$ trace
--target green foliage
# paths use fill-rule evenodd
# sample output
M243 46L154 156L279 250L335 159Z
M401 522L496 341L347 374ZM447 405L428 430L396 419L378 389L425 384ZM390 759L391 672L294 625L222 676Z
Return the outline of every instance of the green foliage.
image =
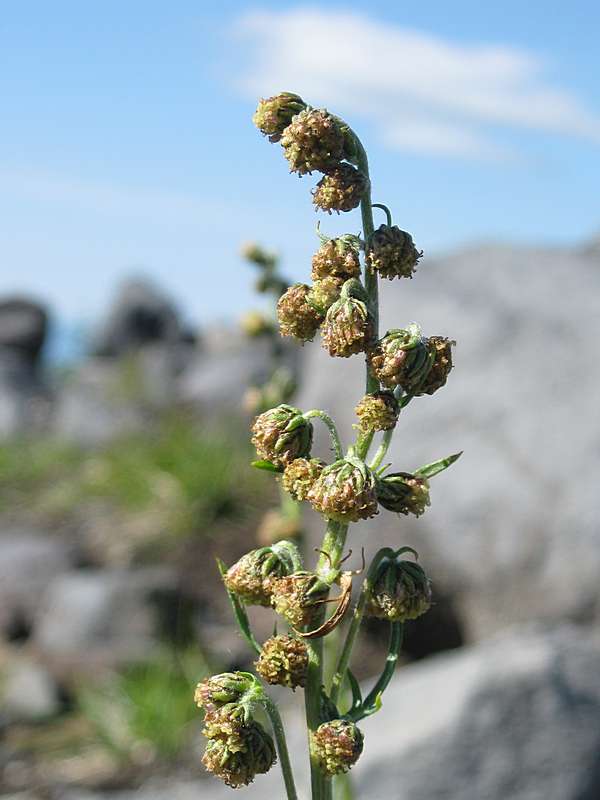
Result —
M122 761L139 761L142 753L147 760L171 761L182 755L190 737L192 723L196 723L195 730L197 734L198 712L193 702L194 685L209 673L207 666L200 654L188 652L178 657L165 655L154 662L129 666L102 685L82 686L77 693L78 709L91 725L97 737L110 752Z
M245 438L235 436L235 431L213 426L209 429L198 425L184 415L171 415L146 431L121 437L98 449L89 450L55 440L43 439L6 443L0 446L0 511L22 510L62 521L98 502L115 510L117 521L133 518L143 527L147 520L149 533L183 535L202 532L218 519L240 516L259 485L260 478L246 469L250 452Z

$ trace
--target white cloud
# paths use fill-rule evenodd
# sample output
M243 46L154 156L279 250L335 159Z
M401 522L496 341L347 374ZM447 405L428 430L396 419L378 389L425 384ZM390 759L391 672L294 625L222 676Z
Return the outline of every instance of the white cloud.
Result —
M501 158L507 153L494 142L493 128L503 126L577 136L600 144L600 116L589 109L570 91L550 84L544 72L545 64L532 53L509 46L455 44L436 36L380 22L359 13L300 8L279 12L252 12L239 19L234 33L252 47L251 61L237 81L247 94L265 96L286 89L295 91L320 104L327 104L341 110L373 119L387 144L401 149L449 155L482 158Z

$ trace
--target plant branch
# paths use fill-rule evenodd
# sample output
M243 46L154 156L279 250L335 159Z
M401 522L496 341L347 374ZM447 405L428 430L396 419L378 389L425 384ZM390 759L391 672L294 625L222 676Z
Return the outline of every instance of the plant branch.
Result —
M293 773L288 751L284 727L278 710L276 706L268 696L264 695L263 705L271 723L276 742L280 765L284 780L288 800L297 800L297 794L294 781Z
M343 448L341 440L335 424L332 418L325 412L319 409L313 409L303 414L304 419L319 418L328 427L331 437L332 442L337 459L343 458Z

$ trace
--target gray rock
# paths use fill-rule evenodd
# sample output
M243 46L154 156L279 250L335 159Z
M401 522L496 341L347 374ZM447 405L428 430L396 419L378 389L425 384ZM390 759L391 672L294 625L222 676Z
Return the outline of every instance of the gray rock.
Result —
M172 589L175 581L172 571L167 568L144 568L132 571L118 569L110 570L80 570L58 577L48 589L35 628L34 643L44 655L77 665L87 661L111 664L138 658L147 658L152 649L156 647L160 624L158 601L161 593Z
M0 538L0 631L4 636L20 638L26 637L34 622L42 601L43 596L49 585L60 575L65 573L70 569L71 553L65 543L46 532L35 533L29 530L15 528L4 531Z
M600 274L593 251L522 249L483 246L441 259L423 261L413 281L382 282L382 331L418 320L426 334L442 334L456 339L455 368L446 385L433 397L416 398L404 411L388 458L398 470L408 470L463 449L462 460L432 482L432 507L420 519L396 518L384 510L369 528L369 542L374 546L384 543L411 544L418 549L435 582L460 602L466 634L476 638L511 623L533 618L586 620L598 619L600 608L600 504L596 477L600 463L600 429L597 424L600 372L594 368L600 326ZM316 343L308 349L299 406L322 407L335 417L347 442L352 439L353 408L364 387L364 359L331 359Z
M600 647L581 632L567 627L551 633L526 630L513 632L475 647L404 668L385 696L381 715L362 722L367 749L357 768L358 795L374 800L451 800L590 800L600 796L600 685L597 678L600 668Z
M2 684L2 716L10 722L33 721L54 715L59 711L60 707L56 684L49 672L41 665L29 660L22 656L10 664Z
M126 280L118 289L106 319L92 340L91 351L94 355L101 356L119 357L136 350L145 345L158 343L175 344L188 337L182 326L177 309L165 293L150 281L142 278Z
M50 411L50 393L40 369L40 354L46 338L48 318L45 308L37 303L25 298L14 297L0 300L0 439L22 434L30 434L42 429L47 423Z

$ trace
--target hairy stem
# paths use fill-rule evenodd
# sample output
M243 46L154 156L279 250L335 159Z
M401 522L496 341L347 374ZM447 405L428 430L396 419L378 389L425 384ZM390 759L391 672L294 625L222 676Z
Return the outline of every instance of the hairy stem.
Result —
M279 761L283 776L287 795L287 800L297 800L297 795L283 724L278 710L276 706L269 697L265 695L263 705L271 723L278 751Z

